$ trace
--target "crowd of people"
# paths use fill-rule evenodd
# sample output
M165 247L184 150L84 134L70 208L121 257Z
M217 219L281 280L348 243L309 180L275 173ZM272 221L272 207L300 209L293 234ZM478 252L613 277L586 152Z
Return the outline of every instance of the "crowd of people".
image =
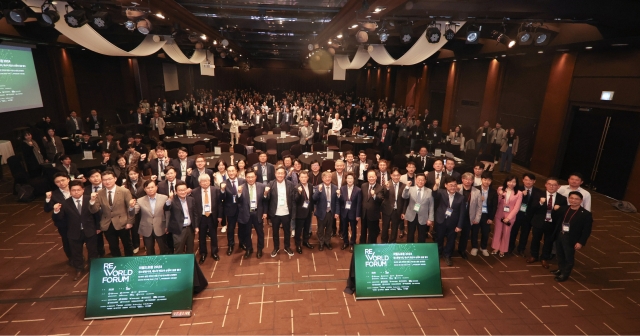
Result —
M58 171L52 179L56 187L46 195L45 211L52 212L70 265L76 269L76 280L84 269L83 246L87 247L89 259L105 255L104 238L108 241L110 254L129 256L139 253L141 247L149 254L162 253L195 253L194 241L198 237L198 260L203 265L208 256L219 261L218 226L227 235L226 256L232 256L237 243L245 258L263 258L265 225L271 225L273 248L269 255L274 258L282 251L291 256L306 249L330 250L335 247L352 252L355 244L397 243L406 236L406 243L425 243L429 236L438 244L440 255L450 267L455 252L463 258L492 254L524 256L531 235L528 263L540 262L547 269L553 253L559 258L556 281L565 281L571 273L574 252L586 244L592 225L590 194L581 187L583 177L577 172L570 176L568 185L560 186L557 178L547 178L544 191L534 187L536 176L527 172L520 177L510 173L512 160L518 149L518 137L514 129L506 129L498 122L493 129L486 121L472 136L464 137L460 125L445 133L426 110L420 115L412 108L356 97L352 94L283 92L279 96L239 90L219 92L216 97L211 90L198 90L183 100L172 103L160 99L152 105L145 100L130 114L131 122L140 126L136 131L156 131L161 138L166 118L184 120L216 132L228 123L232 141L237 143L239 121L268 130L285 124L298 126L301 142L306 146L335 134L354 134L374 137L377 154L374 161L363 151L346 151L331 170L321 171L322 162L312 161L308 171L297 157L283 156L273 164L265 152L259 153L258 162L251 166L245 160L219 161L209 170L202 155L190 160L187 148L180 148L173 159L161 144L150 150L143 142L145 134L130 134L118 141L110 132L96 145L89 141L88 130L105 131L104 120L94 111L84 121L72 113L66 123L68 135L83 134L78 146L101 154L103 167L81 174L60 147L61 141L52 127L46 126L46 135L39 144L29 131L24 137L23 154L26 162L58 161ZM457 155L473 148L479 154L462 173L456 170L456 159L432 156L435 148L442 148ZM493 167L498 163L507 176L500 187L493 187ZM401 165L393 159L397 150L409 156ZM312 240L312 220L316 217L316 239ZM252 241L252 232L256 232L257 244ZM489 236L493 230L493 239L489 250Z

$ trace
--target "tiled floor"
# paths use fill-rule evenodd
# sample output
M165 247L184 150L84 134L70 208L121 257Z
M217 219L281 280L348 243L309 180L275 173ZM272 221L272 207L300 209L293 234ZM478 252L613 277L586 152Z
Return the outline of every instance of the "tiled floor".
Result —
M338 248L322 251L305 249L303 254L290 257L283 253L274 258L269 257L270 247L262 259L243 260L240 251L229 257L221 255L220 263L208 258L202 268L210 283L208 289L196 296L193 305L194 317L186 319L173 319L168 316L158 316L88 321L83 320L87 280L72 281L73 270L65 263L58 235L48 215L42 212L42 199L28 204L15 203L10 191L11 181L0 181L0 334L252 334L514 334L640 334L640 215L620 213L610 205L611 200L598 194L593 195L595 222L593 234L586 248L577 254L577 264L573 278L565 283L556 283L550 273L538 264L528 265L519 257L473 257L468 261L455 257L453 268L442 264L444 298L365 300L356 302L354 297L343 293L351 254ZM523 169L515 166L514 173L522 174ZM505 175L496 174L496 182Z

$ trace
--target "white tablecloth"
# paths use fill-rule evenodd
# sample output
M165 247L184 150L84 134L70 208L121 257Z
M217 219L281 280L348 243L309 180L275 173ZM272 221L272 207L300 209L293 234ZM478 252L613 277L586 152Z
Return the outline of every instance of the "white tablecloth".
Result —
M2 159L1 164L6 164L8 158L14 155L15 155L11 142L7 140L0 140L0 155L2 155Z

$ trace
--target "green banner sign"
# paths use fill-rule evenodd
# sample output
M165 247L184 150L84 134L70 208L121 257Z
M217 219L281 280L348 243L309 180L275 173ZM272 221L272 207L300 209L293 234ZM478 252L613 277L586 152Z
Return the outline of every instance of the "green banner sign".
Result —
M194 266L194 254L177 254L175 255L166 255L104 258L96 259L91 262L88 287L85 320L122 317L169 314L172 310L191 309L192 305Z
M354 254L355 262L356 299L366 299L412 297L443 297L439 257L437 243L414 243L412 244L359 244L355 246Z

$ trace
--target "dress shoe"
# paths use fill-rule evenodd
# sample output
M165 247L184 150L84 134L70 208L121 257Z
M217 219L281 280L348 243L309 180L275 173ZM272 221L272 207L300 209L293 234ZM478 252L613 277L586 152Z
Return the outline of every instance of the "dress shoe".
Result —
M527 259L526 262L527 263L533 263L538 261L538 259L534 257L531 257Z
M219 261L220 259L220 258L217 253L212 253L212 255L211 255L214 260Z
M470 252L471 255L473 256L477 256L478 252L478 249L476 248L472 248Z
M328 250L332 250L332 246L329 242L327 245L326 243L326 246Z
M559 269L555 270L549 272L557 276L561 275L561 270Z
M271 256L272 258L277 256L277 255L279 251L279 249L274 249L271 254Z
M284 248L284 250L289 256L293 256L294 254L294 253L291 249L287 247L288 248Z
M463 259L468 260L468 255L466 251L459 251L460 256L461 256Z
M549 265L547 261L546 260L542 260L541 263L542 263L542 267L546 269L550 268L549 267Z
M201 255L199 262L200 266L201 265L205 262L206 259L206 255Z
M297 253L302 254L302 248L299 246L297 246L296 249Z
M345 250L349 245L348 244L344 244L341 246L341 250Z
M247 248L246 247L244 244L239 244L239 250L245 250L245 252Z
M226 253L228 256L231 256L233 252L233 246L229 246L229 247Z
M453 262L452 264L452 261L450 257L444 257L446 265L448 266L452 266Z
M307 237L305 238L310 239L312 235L311 231L307 236Z
M308 247L306 248L312 249L315 247L308 242L305 242L304 244L303 242L303 246Z
M557 282L563 282L569 279L568 278L567 276L559 275L554 278L554 280Z
M226 233L227 231L227 226L226 225L222 227L221 232L222 233Z
M252 252L253 251L249 249L247 250L246 251L243 257L245 258L243 259L249 259L251 256Z
M82 275L81 271L77 271L75 276L73 280L74 281L78 281L81 277L81 273Z
M139 251L139 247L133 249L133 254L137 254Z
M353 245L350 245L349 250L350 253L353 253L354 252L354 248Z
M262 255L263 255L263 251L261 249L259 250L258 251L256 255L257 259L261 259Z
M319 251L323 251L324 249L324 244L320 244L319 249Z
M405 235L405 233L404 232L400 232L399 237L399 238L403 238Z
M491 256L490 255L487 249L481 249L482 253L483 256L487 257Z

